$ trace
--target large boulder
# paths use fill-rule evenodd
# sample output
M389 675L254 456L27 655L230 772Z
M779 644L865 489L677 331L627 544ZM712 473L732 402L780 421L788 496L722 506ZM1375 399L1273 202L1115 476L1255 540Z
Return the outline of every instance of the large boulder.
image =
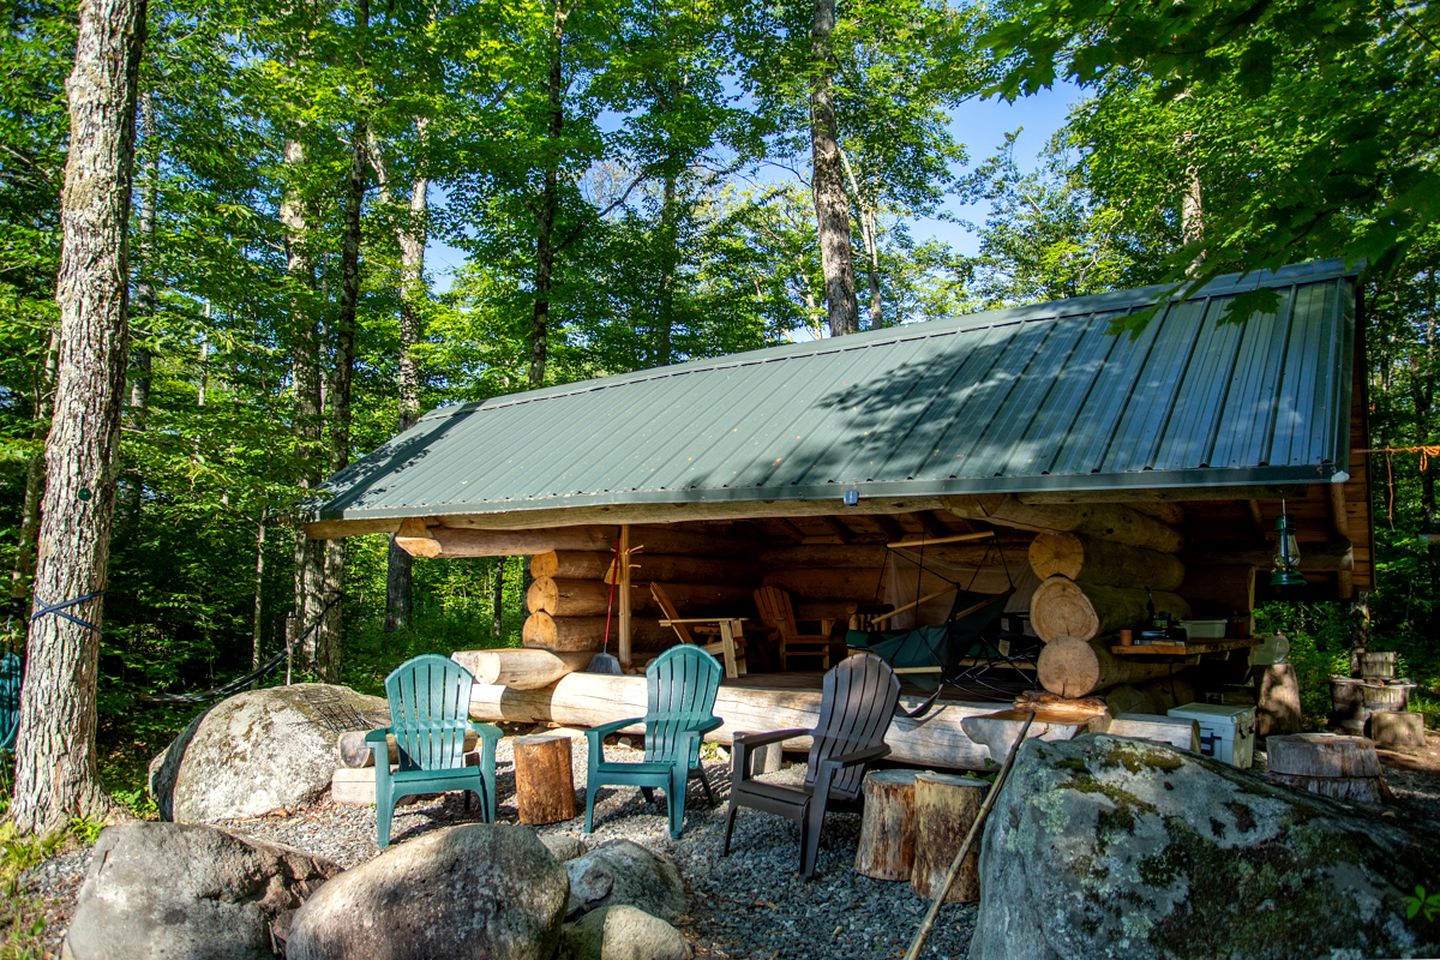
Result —
M1433 887L1440 868L1440 844L1415 828L1342 803L1292 791L1235 768L1162 745L1106 736L1085 736L1070 742L1030 741L1025 745L986 825L981 855L981 900L969 955L971 960L1105 958L1241 957L1252 960L1329 956L1336 950L1359 956L1416 956L1437 931L1421 917L1407 922L1405 900L1419 883Z
M570 893L566 916L573 919L583 913L614 905L630 905L671 923L685 912L687 901L679 871L673 861L629 840L617 839L603 844L591 851L566 862L565 867L569 875Z
M274 957L272 943L284 940L293 911L325 881L340 872L340 866L295 849L247 840L210 826L135 822L106 828L99 836L65 941L66 955L76 960L201 960L236 960Z
M681 933L670 924L635 907L619 905L586 913L578 922L566 924L563 930L558 960L691 960L693 951Z
M317 800L329 786L337 766L336 740L340 732L388 725L388 708L383 698L363 695L344 687L324 684L299 684L245 692L229 698L203 712L150 764L150 791L163 817L182 823L259 815L278 808L291 808Z
M568 890L566 872L527 826L474 824L437 830L388 848L375 858L336 877L305 904L292 921L286 956L291 960L340 960L344 958L383 957L387 960L423 960L473 958L491 960L550 960L557 948Z

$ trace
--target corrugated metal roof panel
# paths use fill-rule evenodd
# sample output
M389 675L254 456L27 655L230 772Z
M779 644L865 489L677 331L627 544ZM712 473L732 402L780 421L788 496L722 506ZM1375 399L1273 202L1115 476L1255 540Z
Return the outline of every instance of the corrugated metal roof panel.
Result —
M651 502L838 498L843 488L890 496L1323 481L1346 468L1354 332L1354 273L1335 260L1263 274L1220 278L1185 300L1170 285L1068 300L765 350L540 390L432 412L411 429L331 479L321 519L339 519L496 513L506 510ZM1275 292L1241 324L1220 322L1236 295L1257 289ZM1134 339L1108 332L1118 318L1158 303L1154 317Z

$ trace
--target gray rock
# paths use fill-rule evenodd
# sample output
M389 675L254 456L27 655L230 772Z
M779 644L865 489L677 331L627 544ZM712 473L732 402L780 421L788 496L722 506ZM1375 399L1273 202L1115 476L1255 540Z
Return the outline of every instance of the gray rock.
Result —
M614 905L632 905L654 916L672 922L685 911L687 902L681 877L673 861L629 840L621 839L605 843L586 854L565 863L570 882L570 897L565 916L572 919L583 913Z
M136 822L106 828L99 836L66 938L66 954L76 960L131 960L201 958L209 960L273 957L272 938L283 942L292 912L328 878L340 873L340 866L288 847L249 841L210 826Z
M1105 736L1085 736L1070 742L1030 741L1025 745L985 827L981 856L981 898L969 960L1107 958L1239 957L1254 960L1331 956L1337 951L1363 956L1418 956L1437 932L1421 918L1407 922L1404 901L1418 883L1433 886L1440 873L1440 847L1423 833L1337 802L1288 791L1231 766L1158 744Z
M578 921L564 926L558 960L691 960L693 951L680 932L667 922L631 906L617 905L596 910L586 914Z
M579 838L561 834L552 834L541 837L541 841L557 860L563 863L584 855L588 852L588 847L584 841Z
M568 889L566 874L529 828L522 826L474 824L433 831L386 849L379 856L336 877L298 911L291 926L286 956L291 960L383 957L387 960L434 960L438 958L485 958L489 960L550 960L558 944Z
M150 790L164 818L180 822L194 822L259 815L283 807L292 807L316 801L329 786L337 766L336 739L341 731L388 725L388 709L383 698L362 695L344 687L322 684L298 684L244 692L219 703L202 713L150 764Z

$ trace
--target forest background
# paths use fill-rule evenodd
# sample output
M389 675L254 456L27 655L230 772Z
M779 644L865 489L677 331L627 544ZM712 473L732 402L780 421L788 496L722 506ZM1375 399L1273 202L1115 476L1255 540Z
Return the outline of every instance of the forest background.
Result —
M103 777L116 798L143 812L144 765L197 708L142 703L151 694L209 688L246 672L283 648L288 617L325 638L295 669L373 692L388 669L414 653L519 643L523 572L515 559L408 563L379 536L305 545L294 535L302 502L327 475L438 405L764 346L1085 293L1335 256L1363 262L1373 445L1418 448L1435 445L1437 265L1440 15L1408 3L1038 0L987 5L930 0L690 0L432 0L416 3L153 0L139 82L134 149L129 369L98 686ZM65 82L74 54L76 9L68 1L0 0L0 563L12 576L3 643L23 653L56 360L60 198L69 134ZM1440 671L1436 494L1426 451L1376 459L1377 587L1369 599L1374 648L1399 650L1431 714ZM985 97L1026 97L1061 79L1084 93L1035 165L1004 144L962 143L966 107ZM1344 672L1353 612L1348 605L1273 605L1262 620L1291 634L1312 712L1322 712L1326 673ZM854 261L854 309L838 322L812 139L826 109L838 154L844 254ZM958 200L988 209L972 253L916 233ZM447 290L438 290L424 254L442 244L465 257Z

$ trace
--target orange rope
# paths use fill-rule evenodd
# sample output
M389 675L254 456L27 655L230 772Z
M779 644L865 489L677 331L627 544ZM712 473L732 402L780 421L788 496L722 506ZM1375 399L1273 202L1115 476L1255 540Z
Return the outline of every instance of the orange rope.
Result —
M1420 453L1418 469L1422 473L1426 471L1431 457L1440 457L1440 445L1417 445L1402 447L1362 448L1352 452L1359 454L1384 454L1386 458L1387 476L1387 484L1389 496L1389 519L1393 524L1394 514L1395 490L1393 472L1393 453Z

